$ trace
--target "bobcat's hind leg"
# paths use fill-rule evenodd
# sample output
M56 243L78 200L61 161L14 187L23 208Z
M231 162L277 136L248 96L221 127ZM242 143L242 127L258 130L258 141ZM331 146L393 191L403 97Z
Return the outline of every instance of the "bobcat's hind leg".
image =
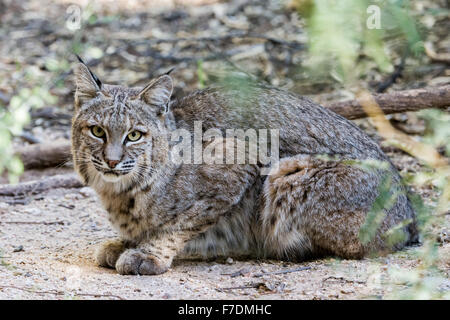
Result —
M124 241L119 239L115 239L113 240L109 240L102 243L97 247L95 254L95 259L99 266L110 268L115 268L116 262L121 254L126 250L126 246Z
M363 245L359 238L360 227L364 224L367 215L377 197L378 186L384 173L392 173L394 187L398 186L396 173L390 171L380 172L369 172L355 166L344 163L340 161L322 160L308 156L297 156L295 157L282 159L279 165L267 178L264 185L264 202L261 214L261 236L265 238L264 249L267 255L282 258L302 259L308 256L315 256L325 254L336 255L345 258L361 258L369 252L387 249L382 236L385 231L404 220L412 217L413 213L409 205L405 194L400 192L396 202L391 209L385 211L385 216L375 237L368 243ZM402 247L404 243L399 243L396 248Z

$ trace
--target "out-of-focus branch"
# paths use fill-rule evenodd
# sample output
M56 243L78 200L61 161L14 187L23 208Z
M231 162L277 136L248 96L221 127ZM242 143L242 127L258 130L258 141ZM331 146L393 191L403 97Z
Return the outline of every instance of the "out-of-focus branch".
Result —
M16 154L20 157L24 165L24 169L36 169L43 168L60 166L66 163L71 160L71 145L69 141L62 141L57 143L47 144L36 144L20 148L16 150Z
M390 114L411 111L417 111L429 108L444 108L450 106L450 85L435 87L431 87L420 89L407 90L384 94L374 94L373 97L374 101L384 114ZM367 114L360 102L359 99L334 103L325 106L348 119L355 119L367 117Z
M26 196L28 195L41 193L50 189L59 188L80 188L84 186L75 174L68 174L66 175L57 175L45 178L39 180L21 183L14 185L0 185L0 196L15 197Z
M415 157L429 165L435 168L439 168L447 166L448 164L447 160L443 157L431 146L415 140L411 137L404 133L395 129L384 115L383 110L378 104L376 98L369 91L363 91L357 94L358 103L366 114L368 116L380 135L390 143Z

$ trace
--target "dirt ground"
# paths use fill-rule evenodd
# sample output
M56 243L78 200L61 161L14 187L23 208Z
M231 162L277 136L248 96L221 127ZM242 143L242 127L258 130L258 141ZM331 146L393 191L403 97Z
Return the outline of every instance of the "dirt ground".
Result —
M74 88L70 76L70 65L74 60L72 52L76 46L83 47L83 56L104 82L145 85L151 77L177 66L172 75L175 81L174 95L178 97L199 86L201 69L197 61L202 60L204 72L224 66L243 69L276 86L309 96L320 103L353 98L351 93L342 89L337 82L317 82L303 76L297 65L303 61L305 53L300 44L306 43L304 24L295 13L278 5L278 1L233 1L197 0L167 1L167 9L156 10L158 0L133 2L137 7L127 5L129 1L115 1L125 5L114 10L106 1L94 1L95 6L104 4L93 21L89 20L77 35L65 29L69 1L0 1L0 101L7 101L22 88L45 82L58 102L43 107L50 114L34 109L26 132L43 142L69 138ZM391 270L397 268L411 270L419 265L420 261L415 254L419 248L410 248L387 256L354 260L340 260L333 258L297 263L277 261L235 261L228 259L217 261L176 261L167 273L157 276L120 276L113 270L96 267L92 254L97 244L116 235L107 221L107 214L91 188L77 189L56 189L27 198L24 204L8 204L0 198L0 299L376 299L396 297L395 292L407 288L406 282L387 282ZM450 83L448 66L444 64L412 60L407 60L402 79L391 86L390 91ZM442 258L438 267L446 277L437 288L444 293L450 291L450 215L446 214L444 224L434 226L439 239L438 253ZM425 13L420 18L429 29L427 40L433 43L436 51L445 52L449 49L448 18ZM413 113L394 115L390 118L399 128L420 140L424 133L423 122ZM422 172L426 169L415 159L394 148L384 148L402 174ZM220 34L250 32L257 34L256 38L218 39L199 41L154 42L151 46L140 41L152 39L216 37ZM20 181L33 180L56 174L72 172L69 167L26 171ZM373 91L386 76L370 69L362 85ZM427 203L440 195L431 183L414 189ZM367 120L358 120L358 124L376 140L381 141ZM421 1L430 12L445 1ZM14 147L29 143L20 137L14 137ZM207 5L184 7L175 4L191 2ZM397 65L401 57L396 52L391 52ZM8 183L4 174L0 179L0 184ZM225 59L216 59L219 53L225 53ZM27 76L32 73L37 76L34 80ZM85 12L92 11L82 3ZM276 42L272 39L281 39L287 43ZM6 3L9 10L1 9Z

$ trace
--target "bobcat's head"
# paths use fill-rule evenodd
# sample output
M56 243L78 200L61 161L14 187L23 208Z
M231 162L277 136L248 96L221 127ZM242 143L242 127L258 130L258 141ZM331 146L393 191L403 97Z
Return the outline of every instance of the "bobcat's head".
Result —
M75 70L76 83L75 102L75 112L72 122L72 151L75 168L86 184L90 185L96 188L112 188L119 192L139 184L145 183L165 160L167 153L167 131L164 121L164 115L167 110L173 87L171 76L164 75L152 80L145 88L128 88L123 86L102 84L100 80L94 75L84 63L79 63Z

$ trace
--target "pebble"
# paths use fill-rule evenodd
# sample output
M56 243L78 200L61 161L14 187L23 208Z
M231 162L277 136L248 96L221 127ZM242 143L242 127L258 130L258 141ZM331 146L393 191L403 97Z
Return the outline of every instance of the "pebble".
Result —
M0 209L8 209L10 205L9 204L4 202L0 202Z
M85 197L90 197L95 196L95 192L92 188L88 187L84 187L79 190L79 193Z
M70 193L68 194L67 194L63 197L66 199L73 200L77 200L81 199L80 194Z
M14 247L13 252L19 252L24 251L24 249L22 245L18 245L20 246Z
M233 264L234 262L234 260L230 257L229 256L226 260L226 263L229 264Z
M23 209L23 212L29 214L35 215L39 215L43 213L42 212L40 209L36 208L27 208Z
M351 289L341 289L341 293L346 294L354 293L355 291Z
M161 297L164 299L169 299L171 297L170 294L166 293Z

